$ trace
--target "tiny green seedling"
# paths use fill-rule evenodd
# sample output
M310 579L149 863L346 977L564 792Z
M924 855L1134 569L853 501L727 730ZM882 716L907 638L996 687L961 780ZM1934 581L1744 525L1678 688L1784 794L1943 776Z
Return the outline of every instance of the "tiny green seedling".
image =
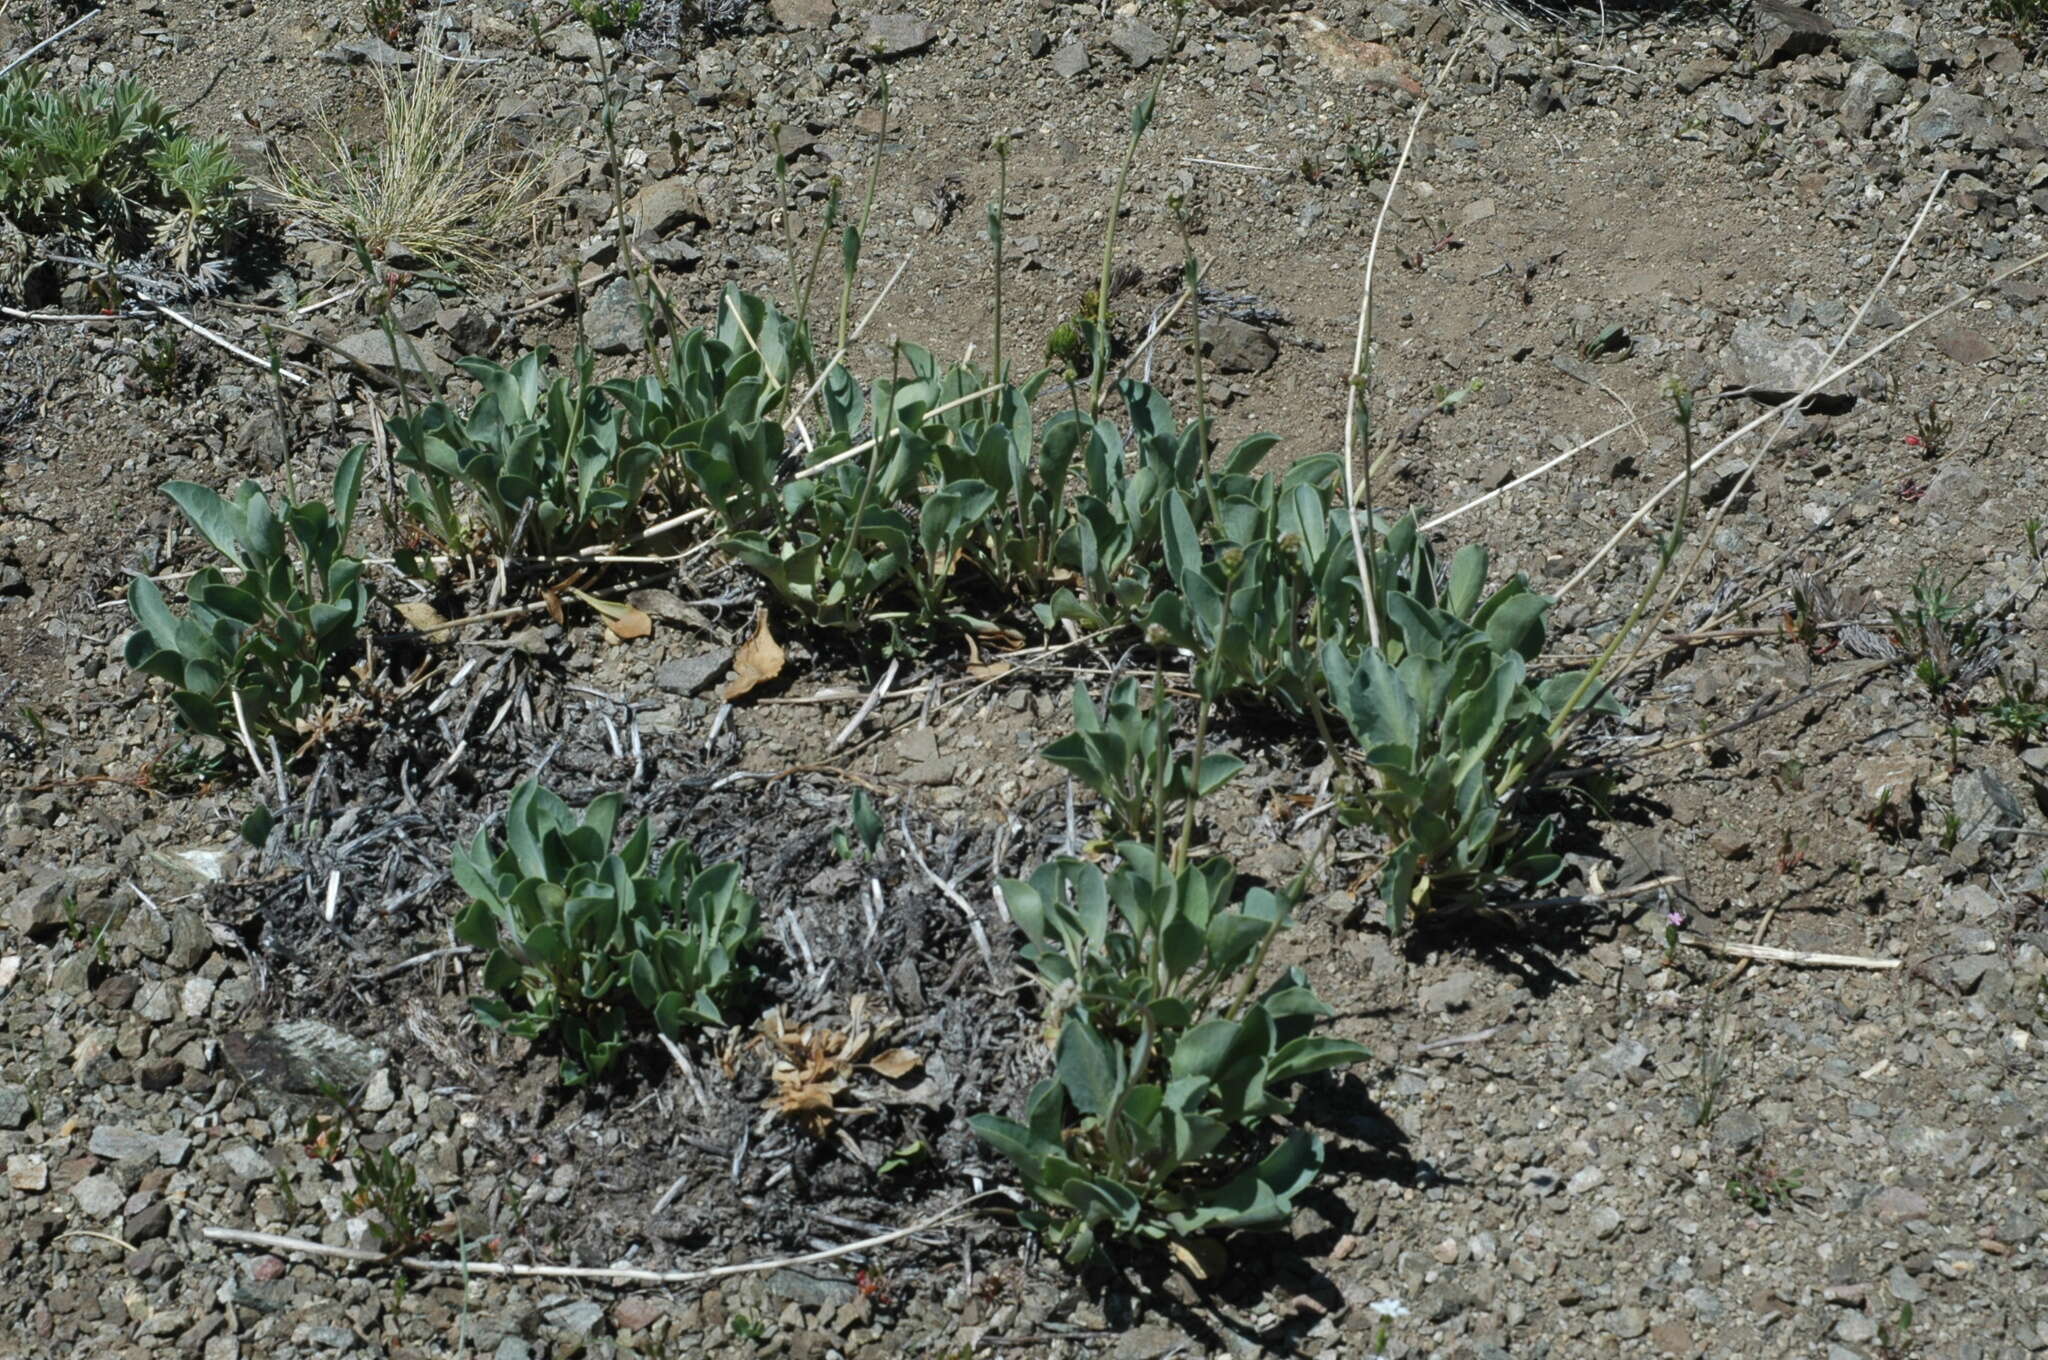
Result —
M850 838L847 827L836 829L833 834L834 852L843 860L859 859L871 863L878 857L886 827L879 811L865 790L856 789L850 800L850 828L853 834Z

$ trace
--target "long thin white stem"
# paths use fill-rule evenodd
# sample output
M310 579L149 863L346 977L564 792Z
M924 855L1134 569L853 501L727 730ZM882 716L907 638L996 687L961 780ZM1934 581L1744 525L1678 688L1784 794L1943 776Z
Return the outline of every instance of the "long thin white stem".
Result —
M405 1269L426 1273L529 1278L573 1279L612 1284L681 1285L823 1262L893 1243L952 1222L978 1201L1007 1196L1004 1191L986 1191L910 1226L841 1245L785 1258L741 1263L693 1271L665 1271L603 1267L557 1267L402 1256L394 1262ZM389 1261L386 1254L369 1249L340 1247L290 1236L210 1226L202 1227L200 1236L210 1241L369 1264Z
M1381 643L1376 575L1365 542L1365 531L1359 523L1358 416L1367 404L1370 387L1370 350L1376 265L1385 223L1409 160L1416 135L1430 104L1426 97L1418 103L1374 227L1366 261L1352 365L1346 381L1343 466L1346 497L1346 515L1363 592L1370 645L1377 651ZM1372 510L1369 498L1363 512L1370 518Z
M101 8L95 8L53 34L38 42L0 69L0 78L3 78L33 57L39 52L57 42L101 13Z
M1686 471L1676 474L1646 500L1582 567L1555 592L1560 599L1574 589L1647 517L1654 507L1692 475L1696 475L1721 453L1765 424L1782 416L1775 407L1751 420L1697 456ZM1950 301L1861 352L1853 361L1822 373L1790 401L1795 406L1854 372L1911 335L1978 296L1983 291L2048 262L2048 252L2043 252Z
M1485 493L1424 523L1419 527L1425 532L1433 530L1514 490L1577 455L1597 445L1606 439L1638 423L1635 417L1617 424L1564 452L1494 490Z

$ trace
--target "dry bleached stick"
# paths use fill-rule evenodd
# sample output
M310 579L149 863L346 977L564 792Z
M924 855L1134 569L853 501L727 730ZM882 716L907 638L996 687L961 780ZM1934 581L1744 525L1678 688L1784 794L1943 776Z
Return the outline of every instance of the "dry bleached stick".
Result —
M923 856L908 825L907 813L900 814L899 823L903 839L917 865L937 889L962 912L966 919L972 937L988 968L991 979L1000 984L1001 980L996 968L987 935L977 911L954 886L938 876Z
M532 1278L573 1279L616 1284L682 1285L821 1262L900 1241L957 1219L974 1203L994 1197L1007 1197L1004 1191L988 1191L973 1196L916 1224L857 1241L792 1257L743 1263L692 1271L669 1272L607 1267L554 1267L410 1257L397 1258L395 1264L416 1272ZM368 1249L331 1246L291 1236L208 1226L201 1229L202 1237L210 1241L371 1264L391 1261L384 1253Z
M1725 957L1783 963L1799 966L1848 968L1876 971L1896 970L1901 967L1901 961L1897 959L1800 951L1735 941L1712 940L1689 933L1679 933L1678 942Z
M101 8L94 8L55 33L37 43L0 69L0 79L5 77L44 49L59 41L100 14Z

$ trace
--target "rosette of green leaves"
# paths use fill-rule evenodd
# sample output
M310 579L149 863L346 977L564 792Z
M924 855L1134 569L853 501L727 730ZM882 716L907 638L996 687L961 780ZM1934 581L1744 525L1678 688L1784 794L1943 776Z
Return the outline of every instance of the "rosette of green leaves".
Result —
M340 661L351 651L369 605L359 562L346 552L361 485L363 450L359 445L340 459L329 499L275 508L255 481L244 481L230 500L199 484L173 481L163 489L229 567L207 566L191 578L185 590L191 606L182 617L173 614L156 584L142 575L131 579L127 602L139 626L126 640L123 653L130 668L168 682L180 724L196 733L220 737L238 731L235 698L241 698L241 720L255 736L282 732L325 699Z
M1529 671L1545 646L1548 598L1534 593L1519 576L1486 594L1487 553L1474 544L1458 552L1439 595L1430 581L1418 592L1391 590L1384 595L1383 647L1355 653L1332 641L1322 654L1332 704L1361 746L1374 786L1340 810L1348 822L1372 825L1390 842L1379 882L1388 928L1399 934L1417 914L1445 904L1473 901L1502 878L1546 884L1562 867L1555 841L1557 818L1521 816L1526 782L1553 754L1568 703L1587 694L1598 711L1619 711L1613 700L1578 671L1539 679Z
M1186 799L1203 797L1220 787L1244 768L1242 759L1223 752L1205 752L1198 771L1191 756L1172 750L1171 714L1152 696L1144 696L1136 678L1125 678L1112 688L1102 709L1097 708L1084 683L1076 682L1072 698L1076 731L1047 745L1040 754L1049 762L1073 775L1102 799L1105 819L1113 835L1138 836L1165 822Z
M694 329L673 343L663 373L605 384L605 390L625 409L630 438L658 450L658 474L682 479L715 514L728 532L757 529L786 515L777 487L777 467L785 451L785 434L776 417L788 400L797 372L810 361L805 328L761 299L729 288L715 330Z
M438 400L391 422L396 462L408 469L406 511L437 540L457 552L484 542L508 552L523 521L522 544L538 554L561 552L623 531L636 511L658 450L647 442L622 438L620 409L591 379L591 356L578 354L571 373L545 380L549 352L543 347L504 367L480 358L462 358L457 365L482 385L482 393L466 413Z
M1126 842L1114 870L1067 858L1042 865L1029 881L1003 881L1006 908L1029 942L1023 954L1049 991L1057 1030L1055 1075L1034 1087L1022 1122L988 1114L970 1120L975 1132L1010 1159L1036 1205L1023 1218L1076 1263L1093 1258L1112 1237L1186 1242L1208 1234L1283 1226L1322 1164L1321 1143L1300 1128L1282 1134L1278 1124L1293 1111L1285 1090L1303 1076L1360 1061L1368 1052L1356 1043L1311 1032L1330 1012L1293 969L1256 1000L1249 997L1269 942L1284 925L1284 901L1261 887L1237 897L1234 871L1220 858L1176 870L1144 846Z
M75 89L46 86L39 70L29 66L0 80L0 212L30 232L66 232L107 239L124 252L146 244L145 226L155 223L160 236L174 244L181 269L196 244L221 240L234 224L236 171L223 139L193 139L153 95L134 79L88 83Z
M574 1085L602 1074L648 1025L674 1039L688 1027L726 1024L722 1008L752 975L744 956L758 937L758 904L744 888L736 861L703 868L687 844L677 843L655 864L651 861L649 825L643 820L622 846L612 848L622 798L603 794L578 815L553 793L530 779L514 792L506 809L504 845L494 849L485 831L453 857L453 877L473 901L455 919L456 937L487 953L482 982L490 994L471 998L482 1021L522 1037L555 1039L562 1051L560 1075Z
M998 499L992 486L974 477L947 479L937 464L936 452L954 436L933 413L948 385L934 357L920 346L902 345L896 350L901 372L861 395L857 386L825 387L831 418L830 436L815 446L802 469L780 489L780 516L768 527L731 533L723 545L813 623L862 633L877 624L887 630L893 646L907 645L907 635L948 617L972 626L978 622L955 608L952 577L964 550ZM874 438L855 443L850 438L871 405Z

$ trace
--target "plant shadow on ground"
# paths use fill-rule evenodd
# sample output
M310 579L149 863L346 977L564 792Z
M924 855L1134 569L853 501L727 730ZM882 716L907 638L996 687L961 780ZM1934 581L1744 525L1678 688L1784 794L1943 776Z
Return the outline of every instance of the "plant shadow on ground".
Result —
M1191 1340L1208 1350L1240 1352L1247 1344L1266 1355L1295 1356L1305 1335L1326 1317L1342 1315L1348 1305L1343 1291L1319 1262L1329 1262L1345 1238L1364 1229L1359 1211L1336 1192L1336 1185L1385 1184L1407 1189L1454 1183L1450 1177L1411 1155L1408 1137L1369 1094L1368 1084L1355 1075L1331 1073L1306 1081L1297 1112L1298 1121L1327 1135L1325 1175L1300 1201L1301 1213L1288 1232L1239 1235L1231 1241L1231 1266L1218 1278L1198 1281L1164 1252L1138 1254L1125 1270L1099 1267L1086 1272L1081 1282L1103 1306L1113 1326L1130 1327L1145 1310L1184 1330ZM1257 1311L1262 1301L1277 1291L1309 1302L1263 1330L1227 1310Z
M1543 999L1580 979L1563 963L1615 938L1618 929L1652 909L1658 898L1609 897L1586 900L1562 892L1554 896L1515 899L1443 910L1420 917L1398 942L1401 955L1409 964L1420 964L1433 956L1459 955L1518 979L1534 998ZM1567 791L1547 793L1532 800L1531 817L1559 814L1559 850L1580 861L1604 862L1617 870L1623 866L1600 827L1651 829L1667 821L1672 809L1641 792L1611 793L1595 808ZM1659 871L1629 855L1640 877L1655 877ZM1683 883L1672 885L1675 897L1684 898Z

